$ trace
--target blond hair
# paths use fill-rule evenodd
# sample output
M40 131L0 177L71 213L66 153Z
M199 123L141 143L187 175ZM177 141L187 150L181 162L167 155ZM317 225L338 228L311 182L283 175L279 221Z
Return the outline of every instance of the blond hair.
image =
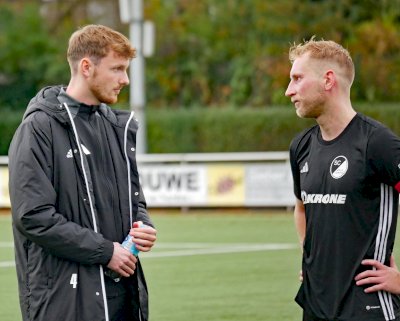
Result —
M131 59L136 56L136 49L132 47L128 39L122 34L108 27L101 25L88 25L79 29L72 34L70 38L67 53L67 59L72 69L76 70L77 64L82 58L87 57L91 58L95 64L96 64L112 50L119 56L124 58Z
M289 50L289 60L293 63L295 59L296 59L306 54L311 58L319 60L323 60L336 63L343 71L344 77L348 80L351 86L354 79L355 73L355 69L354 64L348 50L347 50L337 43L333 41L315 40L314 36L309 40L297 45L295 43Z

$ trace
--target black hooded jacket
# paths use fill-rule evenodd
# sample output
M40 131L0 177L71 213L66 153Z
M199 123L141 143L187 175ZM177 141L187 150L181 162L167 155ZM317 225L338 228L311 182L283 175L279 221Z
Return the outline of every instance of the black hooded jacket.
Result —
M74 120L76 107L60 103L58 97L62 87L45 87L30 102L21 124L15 134L9 149L9 182L13 221L16 263L22 316L24 321L62 320L67 321L109 321L104 271L113 254L113 241L120 242L129 232L132 222L139 220L153 227L146 210L146 205L140 185L135 156L137 123L131 112L113 110L105 104L100 105L94 114L102 119L102 137L98 137L95 128L92 136L83 134L80 138L78 119ZM140 320L148 320L147 288L139 261L136 271L140 301ZM104 216L107 212L115 218L116 227L110 230ZM108 192L101 193L100 182L104 182L103 177L107 177ZM105 209L100 205L108 203L103 197L112 197L111 207ZM103 151L87 149L92 143ZM107 166L102 166L103 154L107 156Z

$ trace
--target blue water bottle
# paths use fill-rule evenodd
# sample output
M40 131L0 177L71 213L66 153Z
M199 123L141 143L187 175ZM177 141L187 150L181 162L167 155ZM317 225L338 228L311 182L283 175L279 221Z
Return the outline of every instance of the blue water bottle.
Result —
M128 234L122 243L121 246L130 252L135 256L137 257L140 251L137 249L133 236L132 236ZM105 271L105 275L106 275L111 278L116 282L120 282L121 278L120 274L112 270L108 269ZM133 223L133 228L137 228L148 227L143 222L139 221Z

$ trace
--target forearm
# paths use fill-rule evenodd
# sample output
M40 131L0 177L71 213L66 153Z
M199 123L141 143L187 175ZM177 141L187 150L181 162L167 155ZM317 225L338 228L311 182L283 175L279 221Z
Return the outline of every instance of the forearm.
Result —
M86 264L107 264L111 258L113 250L113 245L111 241L104 239L102 235L95 232L89 228L85 228L71 221L67 221L65 217L59 213L57 213L53 207L49 206L24 213L13 213L14 223L19 232L25 236L26 238L48 250L51 254L62 258Z
M306 222L305 209L303 204L301 200L296 200L296 203L294 211L294 217L295 225L298 236L299 242L302 249L303 247L306 229Z

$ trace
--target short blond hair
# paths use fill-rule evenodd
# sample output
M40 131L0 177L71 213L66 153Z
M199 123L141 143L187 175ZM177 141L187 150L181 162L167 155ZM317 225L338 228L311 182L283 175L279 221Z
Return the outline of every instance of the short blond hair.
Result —
M96 64L112 50L119 56L124 58L131 59L136 56L136 49L132 47L129 40L122 34L108 27L101 25L88 25L79 29L72 34L70 38L67 53L67 58L71 68L75 69L78 61L85 57L90 57L94 62Z
M295 59L296 59L306 54L308 54L310 58L335 62L338 66L342 68L344 72L344 75L351 85L353 81L355 76L355 69L353 61L348 50L347 50L339 44L333 41L319 40L315 40L314 35L309 41L305 41L300 44L293 44L289 50L289 60L293 63Z

